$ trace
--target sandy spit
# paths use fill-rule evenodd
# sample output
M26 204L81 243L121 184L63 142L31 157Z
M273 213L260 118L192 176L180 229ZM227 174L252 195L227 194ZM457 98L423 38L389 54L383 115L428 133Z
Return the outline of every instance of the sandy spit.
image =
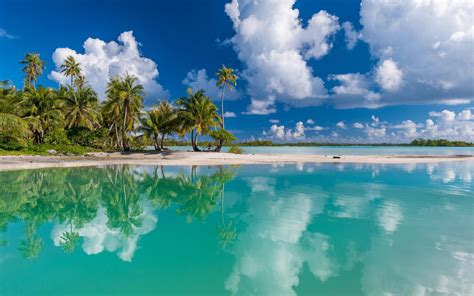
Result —
M337 156L331 155L309 155L287 154L245 154L239 155L227 153L171 151L162 153L154 152L137 152L127 153L115 152L107 153L103 152L97 153L91 153L81 157L77 156L0 156L0 171L10 170L29 169L56 167L77 167L111 165L121 164L138 165L226 165L251 164L319 163L366 163L395 164L426 163L452 161L461 161L474 160L474 156L396 156L366 155L362 156L348 155Z

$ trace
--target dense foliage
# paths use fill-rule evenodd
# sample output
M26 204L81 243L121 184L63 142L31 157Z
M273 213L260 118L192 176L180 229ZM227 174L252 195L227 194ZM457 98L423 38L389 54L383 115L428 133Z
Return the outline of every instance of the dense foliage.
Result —
M203 90L188 90L187 96L177 100L175 105L167 101L162 100L148 110L144 110L143 99L145 95L143 87L135 76L128 74L111 78L107 85L105 102L100 102L97 94L88 83L81 70L81 66L72 56L68 56L61 67L61 73L70 79L69 83L56 89L36 85L37 78L42 75L45 64L37 53L28 53L21 62L25 76L23 89L17 89L8 81L0 81L0 150L36 152L33 146L79 146L102 150L113 149L126 151L152 145L157 151L165 150L166 136L175 135L184 137L189 133L194 151L202 151L198 146L198 136L209 136L214 140L206 142L209 150L212 145L214 151L220 151L222 146L236 140L234 136L223 128L223 109L219 115L218 108ZM232 69L223 66L216 75L218 76L218 86L222 88L222 109L224 97L224 86L231 90L237 79Z

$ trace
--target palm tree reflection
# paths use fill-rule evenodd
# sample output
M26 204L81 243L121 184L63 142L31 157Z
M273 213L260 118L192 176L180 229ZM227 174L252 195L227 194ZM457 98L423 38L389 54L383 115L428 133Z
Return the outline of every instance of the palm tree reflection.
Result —
M187 222L197 221L202 222L212 213L217 211L220 202L220 221L217 236L219 243L223 248L235 240L237 235L235 223L225 220L225 184L233 179L235 174L232 168L221 167L206 174L201 174L196 167L192 167L190 173L181 172L172 176L165 174L165 168L157 166L144 170L128 166L114 166L101 169L94 168L21 171L7 174L0 174L0 183L5 185L0 189L0 231L5 232L10 224L18 220L25 223L25 239L21 240L19 249L25 258L32 259L37 258L43 246L42 238L36 234L36 230L43 224L57 221L64 226L59 234L57 244L67 253L72 253L81 240L83 228L99 216L99 209L103 208L107 218L106 226L125 239L140 235L138 231L142 225L145 214L144 203L149 204L155 210L175 209L176 213L186 217ZM2 240L2 245L6 245L6 240Z

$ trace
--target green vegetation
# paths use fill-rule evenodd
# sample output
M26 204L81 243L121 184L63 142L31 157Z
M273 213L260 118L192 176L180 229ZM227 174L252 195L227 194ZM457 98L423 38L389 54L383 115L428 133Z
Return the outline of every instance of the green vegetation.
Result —
M187 96L177 100L175 104L162 100L148 111L144 110L143 99L145 95L143 87L135 76L128 74L111 78L107 85L105 102L100 103L97 94L88 83L81 70L81 65L72 56L68 56L61 67L61 73L70 79L69 84L55 89L36 85L37 78L42 75L45 64L37 53L28 53L21 62L25 76L23 89L17 90L7 79L0 82L0 154L47 154L46 150L55 150L59 153L82 154L89 151L106 150L117 150L128 151L153 145L156 150L163 151L167 143L185 142L172 139L166 142L166 137L176 135L184 138L189 133L191 139L190 143L194 151L200 151L198 137L205 136L212 140L203 142L209 150L220 151L223 145L228 145L237 139L232 134L224 129L223 107L225 86L230 90L236 85L237 77L232 69L224 66L217 72L218 79L217 86L222 88L221 100L222 108L220 116L218 108L203 90L187 90Z
M238 154L243 154L244 152L244 151L241 147L233 145L233 146L230 147L229 152L229 153Z
M426 139L428 140L422 139L415 139L417 140L413 140L410 144L412 146L443 146L451 147L455 146L462 147L474 147L474 143L472 143L461 141L451 141L443 139Z
M232 168L220 167L210 173L198 174L196 167L192 167L191 174L166 175L163 167L156 166L152 171L138 171L128 166L111 166L100 169L96 168L84 168L78 169L70 168L50 170L27 170L4 173L0 173L0 197L0 247L11 244L19 245L18 250L26 259L34 259L39 256L43 247L43 241L37 233L41 226L48 223L59 222L65 226L65 230L60 236L60 247L67 253L74 252L75 247L81 244L82 239L79 234L82 227L96 218L100 210L104 209L107 216L107 227L116 231L123 239L136 235L137 229L142 225L145 204L149 204L156 210L173 210L187 222L205 222L213 212L220 216L216 226L217 243L224 248L236 239L236 227L234 223L226 219L224 202L225 198L225 184L232 180L236 174ZM8 241L4 234L10 225L17 224L19 220L24 222L24 238L19 242Z

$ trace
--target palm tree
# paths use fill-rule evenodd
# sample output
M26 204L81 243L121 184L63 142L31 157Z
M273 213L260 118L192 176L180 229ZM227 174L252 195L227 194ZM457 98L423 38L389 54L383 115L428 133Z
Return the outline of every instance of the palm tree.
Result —
M221 113L222 123L221 127L225 129L224 118L224 96L225 86L226 88L226 85L230 92L234 89L232 88L237 85L236 80L238 79L237 75L234 74L234 69L225 67L225 65L222 65L222 66L215 75L218 77L218 82L217 80L216 86L221 88Z
M146 113L146 117L141 119L141 126L139 130L143 133L146 138L152 138L154 143L155 150L164 150L163 143L164 145L164 139L166 135L171 134L176 130L176 113L172 105L169 102L162 100L158 106L152 109ZM158 139L161 134L161 140L158 144Z
M109 132L111 136L115 137L115 145L117 149L123 146L120 140L119 131L121 125L120 123L121 111L121 107L119 102L118 95L113 97L108 97L106 101L103 104L101 110L101 115L103 120L103 124L109 128Z
M158 142L158 138L160 134L160 117L159 113L158 108L155 107L146 113L146 117L142 118L141 121L141 125L139 129L139 131L143 133L143 136L149 139L153 139L154 147L157 151L161 150Z
M77 75L74 81L74 84L78 90L79 89L84 88L87 84L87 82L84 75L83 74L79 74L78 77Z
M211 100L208 96L207 97L202 89L193 94L192 89L188 89L188 97L181 98L176 102L179 107L178 114L180 125L181 135L191 131L191 143L194 151L201 151L198 147L198 135L208 135L212 127L219 126L221 119L218 114L216 105Z
M67 56L60 68L61 68L61 73L63 73L66 77L70 77L71 81L71 82L70 86L73 87L73 83L75 78L81 76L81 71L80 64L76 62L75 58L73 56L69 55L70 56Z
M41 59L39 53L27 53L24 58L19 63L25 65L22 69L26 76L24 82L25 88L31 88L31 87L35 88L35 81L37 80L38 76L42 75L43 70L45 66L45 62Z
M60 103L56 94L52 89L40 87L39 88L28 91L24 93L22 99L17 106L18 111L21 115L28 123L33 134L35 145L43 142L45 134L60 123L64 118L61 109Z
M137 83L137 77L128 74L124 77L114 77L108 84L106 94L110 104L106 107L110 110L118 109L120 111L121 119L121 135L122 149L125 151L129 151L130 149L127 143L127 136L129 132L133 130L135 123L139 121L140 110L141 110L143 103L143 94L144 96L143 86Z
M76 92L71 87L67 92L63 98L65 115L65 128L70 128L85 127L92 130L100 126L99 121L100 115L98 107L98 100L97 95L90 86L84 88L78 88Z

